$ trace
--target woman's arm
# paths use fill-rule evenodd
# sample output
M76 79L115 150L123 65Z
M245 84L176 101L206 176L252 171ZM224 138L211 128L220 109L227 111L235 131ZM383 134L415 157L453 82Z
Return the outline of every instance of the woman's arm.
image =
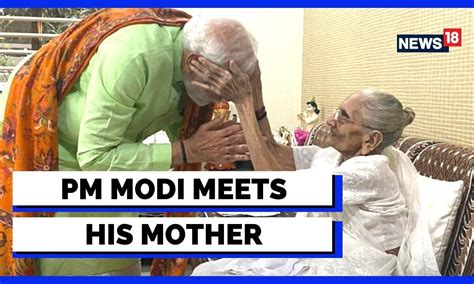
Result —
M255 170L283 170L273 154L265 140L254 113L254 109L253 98L249 96L245 98L240 102L236 102L236 106L244 132L251 157L252 162Z
M282 170L295 170L295 166L292 148L288 146L279 144L274 140L269 121L266 115L259 121L258 120L258 125L263 135L270 150L275 158L279 164ZM261 80L261 74L260 69L258 63L257 64L256 69L252 77L250 78L253 89L253 93L254 109L256 113L264 109L263 95Z

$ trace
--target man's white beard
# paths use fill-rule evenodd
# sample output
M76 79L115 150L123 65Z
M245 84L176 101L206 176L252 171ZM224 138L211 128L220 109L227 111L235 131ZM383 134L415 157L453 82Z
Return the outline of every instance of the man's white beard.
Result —
M194 87L186 82L186 80L184 80L184 82L187 92L188 95L192 100L194 102L198 105L200 106L204 106L214 102L210 99L209 99L207 95L200 93L194 91Z
M192 101L196 103L197 105L202 106L209 105L207 104L213 103L212 101L206 98L206 95L191 93L193 92L188 92L188 96L192 99Z

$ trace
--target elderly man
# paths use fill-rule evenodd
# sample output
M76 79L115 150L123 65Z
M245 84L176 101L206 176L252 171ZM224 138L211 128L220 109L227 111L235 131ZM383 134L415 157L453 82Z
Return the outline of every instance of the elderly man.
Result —
M128 275L140 273L139 259L40 259L35 266L29 260L12 260L11 255L11 171L19 170L166 170L179 165L200 162L226 162L249 159L241 126L218 119L199 126L198 122L203 116L195 104L202 106L224 99L223 95L212 92L201 92L190 84L194 77L190 70L190 62L201 55L218 64L228 64L232 58L248 73L252 73L257 63L252 39L239 22L223 19L192 19L183 12L165 9L107 9L93 15L72 27L40 50L15 76L10 89L5 115L0 151L2 155L0 170L4 177L0 181L0 189L5 193L0 200L1 231L8 238L0 250L6 252L0 260L0 275L24 274L61 275ZM172 142L168 144L143 145L142 139L163 129ZM119 216L123 217L138 216L134 213L105 213L75 214L62 212L55 216ZM192 101L185 105L186 94Z

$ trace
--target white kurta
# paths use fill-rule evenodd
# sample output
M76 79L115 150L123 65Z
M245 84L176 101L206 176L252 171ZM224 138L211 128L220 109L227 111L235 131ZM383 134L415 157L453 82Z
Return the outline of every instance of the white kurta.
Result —
M429 238L419 232L424 232L415 211L409 209L419 200L411 198L408 205L404 197L404 190L410 182L405 182L408 177L392 170L394 162L384 155L358 156L342 162L342 156L333 148L322 149L315 146L294 148L294 155L296 170L311 171L311 176L336 173L343 175L343 193L344 209L342 213L300 213L296 217L330 216L337 220L343 221L343 258L337 259L222 259L203 264L196 268L192 275L378 275L411 274L435 275L439 273L436 266ZM411 163L405 159L394 149L389 150L394 151L394 159L408 167L412 167ZM402 247L399 258L385 252L387 250Z
M402 242L407 222L407 210L405 200L401 194L399 185L395 174L390 170L388 158L382 155L360 156L352 158L342 163L342 155L333 148L324 148L314 147L294 148L295 164L297 170L304 170L319 174L328 174L337 173L343 175L343 200L344 208L343 213L335 214L330 214L334 219L344 221L346 225L351 221L363 226L384 251L400 247ZM306 158L301 158L308 155L313 157L309 165Z

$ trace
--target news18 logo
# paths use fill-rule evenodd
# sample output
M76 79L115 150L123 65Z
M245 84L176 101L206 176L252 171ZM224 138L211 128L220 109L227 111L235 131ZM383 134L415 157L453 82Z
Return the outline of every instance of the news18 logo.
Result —
M462 46L462 32L461 28L446 28L443 30L443 34L403 34L397 35L397 52L449 52L449 47L453 47Z

